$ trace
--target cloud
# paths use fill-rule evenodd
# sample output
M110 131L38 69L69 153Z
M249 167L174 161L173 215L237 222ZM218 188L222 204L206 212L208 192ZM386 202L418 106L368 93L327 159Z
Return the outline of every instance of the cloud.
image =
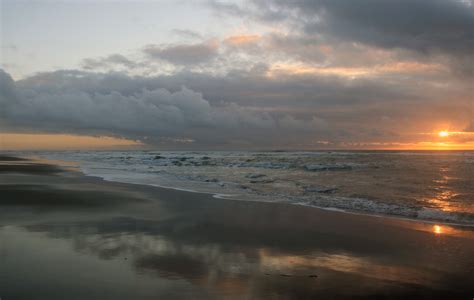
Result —
M88 58L83 60L81 64L83 68L87 70L102 69L108 69L113 68L117 66L122 66L128 68L135 68L140 65L120 54L112 54L105 57L99 58Z
M165 45L149 45L145 47L143 51L151 58L156 59L161 59L176 65L192 65L199 64L210 61L218 55L218 47L217 43L213 41L209 41L209 42L193 44Z
M303 61L311 60L323 62L324 54L317 46L324 45L336 47L341 44L354 50L351 43L392 51L396 54L402 50L402 54L418 60L430 58L438 61L442 59L449 63L454 70L465 75L474 75L474 27L474 6L472 1L446 0L388 0L384 1L374 0L347 1L329 0L293 1L271 0L253 0L241 5L222 5L212 2L210 7L220 13L236 17L236 13L263 23L269 24L291 34L283 38L277 34L273 39L273 47L296 55ZM358 61L356 56L352 61Z
M306 16L304 27L306 32L322 31L331 36L340 38L344 40L353 40L386 48L405 48L424 53L435 51L441 51L456 55L460 54L471 55L474 47L474 7L456 0L395 0L381 1L373 0L351 1L339 1L322 0L318 1L302 1L297 8L300 14Z
M203 38L202 35L197 32L193 30L183 29L174 29L171 31L174 35L175 34L184 38L197 39L201 40Z
M279 16L283 15L295 22L309 34L320 33L345 40L353 40L390 48L402 47L424 52L437 49L449 52L471 54L473 46L474 7L471 2L452 0L388 0L384 1L372 0L348 1L319 0L309 1L286 1L274 0L262 1L256 0L254 4L256 8L253 14L267 20L280 20Z
M224 39L224 42L231 45L238 46L254 43L260 40L262 36L258 35L233 35Z
M335 144L411 142L416 132L430 132L446 126L462 131L473 117L467 114L473 97L470 88L474 74L474 4L466 0L367 0L353 1L331 0L250 0L241 2L203 1L221 18L236 18L211 31L214 36L204 27L175 29L171 31L174 43L157 43L146 46L136 45L136 51L125 55L119 53L82 60L80 69L38 73L15 82L5 71L0 73L0 114L2 126L13 130L28 129L85 133L102 132L134 138L148 137L151 142L162 140L205 145L242 143L248 145L313 145L319 141ZM472 124L465 130L473 130Z
M474 133L474 120L471 120L467 127L463 130L466 132L470 132Z
M10 108L16 104L17 100L17 96L15 88L15 84L14 81L10 75L4 71L5 70L0 69L0 118L5 118L7 112Z
M148 89L142 86L129 90L118 91L113 88L111 78L101 81L111 89L109 90L94 91L101 83L97 74L64 71L58 74L44 74L15 83L7 73L1 72L0 83L2 88L1 103L3 109L2 122L10 130L28 129L37 131L71 133L103 133L132 138L147 138L151 142L163 139L212 143L225 143L237 139L246 140L258 138L253 135L267 132L270 140L278 132L287 132L296 130L317 131L327 129L327 124L323 121L315 118L310 120L297 119L283 114L273 114L266 112L249 110L235 103L223 103L214 106L199 93L183 86L174 92L164 88L156 88ZM134 77L116 77L124 82L129 81L133 86ZM98 86L85 88L88 82L94 82ZM63 82L57 79L63 77ZM266 140L260 136L261 141Z
M246 14L246 11L239 6L239 5L232 3L214 0L211 0L206 3L217 13L221 13L228 14L236 16L241 16Z
M466 110L470 95L463 82L448 81L443 77L430 77L426 71L400 75L395 72L381 73L374 76L352 78L320 72L274 72L274 66L260 64L249 70L232 70L225 74L213 74L183 70L174 74L151 76L133 76L118 72L97 73L74 70L62 70L37 74L16 82L4 71L0 77L2 114L0 120L3 130L15 130L89 134L111 134L115 136L144 140L148 143L180 144L207 147L239 145L243 147L309 147L322 140L337 146L344 142L358 143L373 142L411 142L414 137L406 132L429 132L436 129L441 122L451 122L452 128L464 128L466 123ZM383 66L396 70L399 66ZM176 143L185 140L193 143Z

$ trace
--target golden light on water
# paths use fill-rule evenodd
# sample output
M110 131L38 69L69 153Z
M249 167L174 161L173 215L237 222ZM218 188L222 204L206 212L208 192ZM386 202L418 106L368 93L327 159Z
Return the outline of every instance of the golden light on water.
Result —
M441 137L446 137L450 135L451 134L447 131L441 131L437 134Z
M436 234L441 234L443 233L443 229L442 227L438 225L434 225L433 228L433 232Z

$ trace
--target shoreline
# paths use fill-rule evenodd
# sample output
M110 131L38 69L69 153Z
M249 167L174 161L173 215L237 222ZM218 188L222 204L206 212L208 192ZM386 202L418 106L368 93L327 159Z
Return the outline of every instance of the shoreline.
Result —
M183 191L193 193L210 195L217 199L240 201L260 202L269 203L277 203L301 206L309 208L342 213L349 214L380 218L384 218L414 222L421 222L421 223L445 225L463 227L474 227L474 223L449 221L440 219L418 218L394 214L388 214L353 210L335 207L327 207L307 204L298 202L290 203L279 201L256 200L240 198L237 196L235 197L231 194L225 194L213 192L193 190L191 189L168 186L157 184L151 184L130 182L117 180L112 180L96 175L86 173L82 170L79 162L75 161L62 161L60 162L71 164L77 167L79 172L86 176L98 178L105 181L122 183L143 186L150 186L160 188L169 189L177 191ZM39 159L51 162L55 162L55 160L50 160L37 156L33 156L32 159ZM422 152L427 152L423 150L419 150ZM24 157L23 159L28 159L28 157ZM466 151L470 153L474 151ZM70 167L68 164L66 167Z
M417 223L423 225L435 225L450 226L453 228L459 228L474 229L474 224L459 223L443 221L439 220L421 219L386 214L368 213L360 211L354 211L337 208L316 206L298 203L289 203L278 201L268 201L225 197L225 194L193 190L182 188L178 188L156 184L150 184L127 182L106 179L100 176L86 174L81 168L79 162L71 161L62 161L47 159L43 157L37 156L30 157L26 156L5 156L0 154L0 163L3 157L12 158L17 162L29 163L39 163L44 166L51 166L59 172L70 172L77 173L79 176L105 182L134 186L140 188L146 188L159 189L208 196L214 199L218 199L228 201L246 202L255 203L262 203L287 207L298 207L309 208L319 212L327 212L337 214L358 216L364 218L373 218L385 220L388 222L402 222Z
M215 199L210 195L143 185L112 182L73 171L51 173L45 168L43 173L4 172L0 163L1 190L4 196L0 203L0 235L2 239L0 263L4 276L0 289L4 298L30 298L34 295L51 299L60 299L72 293L93 299L119 297L138 299L156 296L164 298L235 299L248 298L263 299L322 298L353 299L414 297L445 298L449 295L472 297L473 290L470 280L474 266L474 229L467 227L441 226L423 223L315 209L284 203ZM17 287L20 278L32 278L26 289ZM44 270L45 274L31 270Z
M379 218L396 221L405 221L425 224L428 225L442 225L463 228L474 228L474 223L460 223L431 219L422 219L407 217L400 215L382 214L359 211L355 211L334 207L323 207L299 203L288 203L280 201L250 200L234 197L226 197L226 194L194 190L182 188L167 186L156 184L149 184L128 182L116 180L111 180L100 176L87 174L82 170L79 162L73 161L61 161L48 159L38 156L27 157L29 156L6 156L7 157L16 159L20 162L26 162L30 161L35 162L41 161L46 165L50 164L59 165L60 169L76 172L85 177L94 178L106 182L123 184L142 187L149 187L174 191L191 193L210 196L215 199L220 199L228 201L234 201L258 203L267 203L288 206L286 205L297 206L323 211L360 216L364 217ZM5 157L5 156L0 154L0 158Z

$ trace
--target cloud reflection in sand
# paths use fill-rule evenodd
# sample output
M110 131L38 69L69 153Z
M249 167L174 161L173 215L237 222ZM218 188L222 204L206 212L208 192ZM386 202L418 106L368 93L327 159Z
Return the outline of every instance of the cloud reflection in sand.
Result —
M300 254L292 250L253 245L226 245L218 242L200 241L183 241L164 231L154 233L147 225L136 220L136 228L127 232L123 232L123 220L119 219L105 223L97 224L89 223L70 225L39 225L26 227L35 234L46 234L43 238L59 238L70 240L75 251L80 254L84 254L111 261L127 261L138 274L176 280L183 279L193 284L213 289L248 288L264 281L272 281L284 276L289 280L310 280L316 274L319 280L326 280L338 273L351 274L361 274L365 277L385 281L393 281L410 284L434 284L439 279L432 273L414 269L407 266L392 264L376 257L369 258L348 252L329 252L315 248L310 253Z

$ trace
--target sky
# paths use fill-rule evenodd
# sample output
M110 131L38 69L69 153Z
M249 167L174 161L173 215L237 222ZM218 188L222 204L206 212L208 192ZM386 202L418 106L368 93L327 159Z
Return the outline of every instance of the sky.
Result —
M42 1L0 0L0 148L8 149L52 148L56 149L116 147L188 149L474 149L474 0L316 0L178 1L46 0Z

